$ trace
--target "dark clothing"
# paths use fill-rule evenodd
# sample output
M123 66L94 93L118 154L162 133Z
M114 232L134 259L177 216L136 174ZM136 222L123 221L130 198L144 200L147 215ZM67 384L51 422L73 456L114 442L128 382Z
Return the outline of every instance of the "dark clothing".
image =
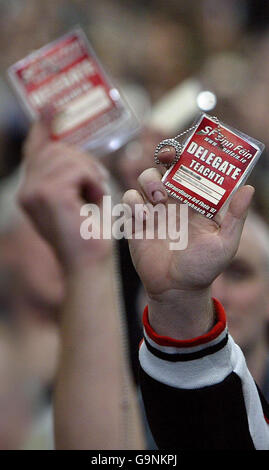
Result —
M158 336L150 326L146 308L144 314L144 338L139 354L141 367L140 372L141 389L150 428L159 449L190 450L234 450L269 449L269 406L248 371L242 351L234 342L227 330L225 312L220 303L214 300L218 321L210 332L198 338L184 341L175 340L171 338Z

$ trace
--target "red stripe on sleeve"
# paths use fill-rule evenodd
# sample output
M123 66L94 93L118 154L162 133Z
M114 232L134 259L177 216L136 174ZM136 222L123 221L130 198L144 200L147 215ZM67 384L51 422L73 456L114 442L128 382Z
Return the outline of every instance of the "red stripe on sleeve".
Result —
M147 334L153 341L162 346L181 347L191 347L207 343L213 340L219 336L224 330L226 326L226 315L223 307L218 300L213 298L214 306L216 313L217 321L213 328L207 333L201 336L194 338L186 340L179 340L169 337L159 335L154 331L149 322L148 313L148 306L146 306L143 315L143 324L145 328Z

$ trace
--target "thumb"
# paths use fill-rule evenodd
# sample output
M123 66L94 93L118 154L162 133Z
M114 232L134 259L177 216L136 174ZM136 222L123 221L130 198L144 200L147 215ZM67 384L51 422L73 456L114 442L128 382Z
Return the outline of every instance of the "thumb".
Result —
M230 203L229 207L221 224L220 232L219 233L223 240L230 243L234 242L235 245L238 246L243 228L245 220L247 216L248 210L254 195L255 190L251 185L247 185L240 188L234 195Z

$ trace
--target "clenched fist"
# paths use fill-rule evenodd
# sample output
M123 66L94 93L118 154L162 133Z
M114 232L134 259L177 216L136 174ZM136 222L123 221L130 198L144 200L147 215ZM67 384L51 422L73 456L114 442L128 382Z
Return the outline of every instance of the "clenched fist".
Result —
M108 178L108 174L102 165L90 155L63 143L50 141L46 127L43 123L37 122L33 127L26 141L24 149L25 159L25 177L19 195L19 203L32 220L40 235L48 241L55 251L64 269L74 269L82 267L86 263L101 259L111 252L111 240L83 240L80 234L80 225L82 221L80 214L81 206L87 202L101 205L106 183Z

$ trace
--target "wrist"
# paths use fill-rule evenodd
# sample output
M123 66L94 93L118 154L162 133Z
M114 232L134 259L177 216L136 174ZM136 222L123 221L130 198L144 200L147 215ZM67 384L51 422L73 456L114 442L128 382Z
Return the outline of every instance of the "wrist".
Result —
M60 256L60 260L65 272L68 277L73 277L79 275L83 273L93 273L100 270L106 269L109 264L110 264L113 257L113 246L110 240L102 241L102 246L96 246L94 250L93 247L83 247L83 250L78 250L70 256Z
M215 314L213 302L212 303L210 288L191 291L175 290L171 291L165 295L160 296L160 298L150 298L148 306L149 318L150 324L157 334L164 336L168 336L180 340L185 340L206 334L213 326L215 322Z

